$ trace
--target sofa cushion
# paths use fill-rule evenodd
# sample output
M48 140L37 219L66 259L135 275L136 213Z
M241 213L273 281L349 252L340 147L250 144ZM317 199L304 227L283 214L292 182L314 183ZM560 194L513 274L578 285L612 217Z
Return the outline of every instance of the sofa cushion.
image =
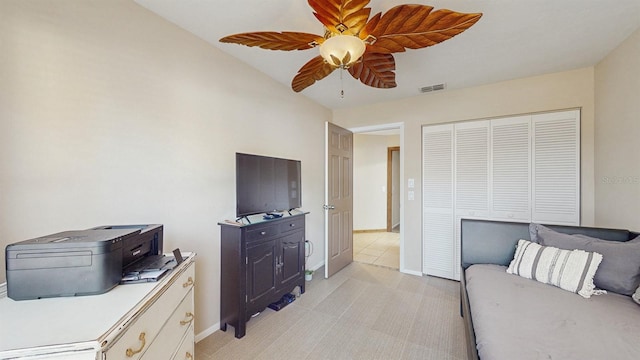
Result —
M602 254L603 259L595 276L594 283L598 288L626 295L632 295L640 285L640 237L626 242L609 241L582 235L571 235L558 232L539 224L530 224L530 232L541 245L556 247L562 249L572 250L577 249L589 252L596 252Z
M568 250L542 245L521 239L518 242L514 257L506 272L552 285L588 298L593 294L597 294L593 280L595 274L602 259L602 254L580 250Z

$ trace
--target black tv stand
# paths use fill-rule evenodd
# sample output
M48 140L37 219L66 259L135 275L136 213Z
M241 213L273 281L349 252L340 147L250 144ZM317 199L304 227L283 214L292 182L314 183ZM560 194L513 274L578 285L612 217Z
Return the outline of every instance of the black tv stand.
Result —
M246 332L246 324L254 314L261 312L270 304L279 300L299 285L301 294L305 292L304 270L305 266L305 213L239 226L220 222L221 232L220 330L226 331L228 324L234 326L236 339L243 337Z

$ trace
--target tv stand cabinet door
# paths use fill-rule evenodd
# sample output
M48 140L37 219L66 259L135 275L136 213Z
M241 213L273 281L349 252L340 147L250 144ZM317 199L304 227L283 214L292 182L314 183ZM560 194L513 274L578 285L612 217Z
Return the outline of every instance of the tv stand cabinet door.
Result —
M294 284L298 280L303 277L304 267L304 229L300 229L303 231L298 231L287 235L281 238L279 249L280 263L278 273L278 278L280 281L279 288L288 287L289 284Z
M247 315L249 316L256 312L262 311L267 305L274 301L273 297L276 291L276 270L277 242L275 239L256 244L252 244L252 246L247 248Z

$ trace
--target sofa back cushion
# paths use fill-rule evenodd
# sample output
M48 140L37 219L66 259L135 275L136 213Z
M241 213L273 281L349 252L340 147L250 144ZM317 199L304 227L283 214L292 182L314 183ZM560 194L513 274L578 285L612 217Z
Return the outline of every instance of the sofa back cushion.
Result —
M539 224L530 224L530 232L533 240L543 245L556 247L562 249L572 250L577 249L602 254L603 259L595 275L594 282L598 288L626 295L632 295L640 284L640 237L625 242L609 241L583 235L571 235L557 232Z

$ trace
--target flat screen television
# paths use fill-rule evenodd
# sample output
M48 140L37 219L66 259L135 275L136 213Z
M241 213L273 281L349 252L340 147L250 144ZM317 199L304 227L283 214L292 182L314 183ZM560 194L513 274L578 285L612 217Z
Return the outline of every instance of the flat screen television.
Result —
M241 153L236 153L236 216L241 217L261 213L267 213L285 211L301 207L301 161Z

